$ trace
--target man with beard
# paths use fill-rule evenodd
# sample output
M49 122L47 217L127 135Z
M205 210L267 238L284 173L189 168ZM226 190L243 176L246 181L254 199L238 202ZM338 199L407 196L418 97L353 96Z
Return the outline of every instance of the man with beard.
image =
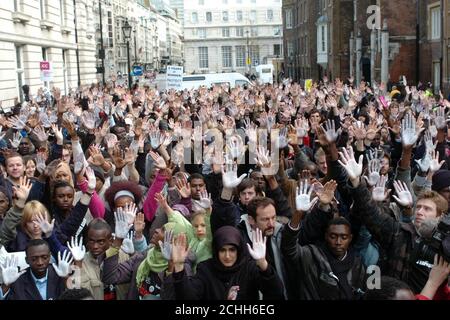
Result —
M262 235L268 237L267 241L266 258L269 264L274 268L285 286L285 267L282 261L280 250L282 224L278 223L276 219L277 214L285 215L290 217L292 213L288 203L279 186L274 175L270 175L266 172L265 177L269 187L267 193L268 197L256 197L255 182L251 179L244 179L245 175L237 178L237 164L229 166L228 171L222 173L222 180L223 188L220 198L213 202L211 220L211 228L213 233L221 227L227 225L237 227L241 232L245 243L251 244L252 234L256 228L262 230ZM240 207L232 202L233 191L236 187L239 192ZM285 298L288 298L288 288L284 293ZM240 187L244 182L245 186Z

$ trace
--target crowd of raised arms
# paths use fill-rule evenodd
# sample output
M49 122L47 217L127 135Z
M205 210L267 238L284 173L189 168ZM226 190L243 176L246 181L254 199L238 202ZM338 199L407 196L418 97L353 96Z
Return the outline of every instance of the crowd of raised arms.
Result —
M131 90L117 85L114 78L105 84L79 88L63 96L58 88L27 93L25 100L0 115L0 234L1 300L93 299L98 300L246 300L341 300L402 299L415 300L450 299L448 283L450 254L450 156L449 101L423 85L414 86L356 83L352 79L331 81L325 78L307 89L287 79L280 84L230 88L226 85L182 91L163 91L135 84Z

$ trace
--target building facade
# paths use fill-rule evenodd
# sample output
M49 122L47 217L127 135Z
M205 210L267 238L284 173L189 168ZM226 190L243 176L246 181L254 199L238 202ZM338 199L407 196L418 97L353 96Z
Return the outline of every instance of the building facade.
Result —
M274 59L282 57L282 33L281 0L220 0L216 2L200 0L185 0L184 5L184 31L185 73L227 72L236 71L244 74L253 72L256 65L269 63Z
M49 88L58 87L65 93L79 84L89 84L96 81L95 58L95 47L94 26L89 22L91 17L92 9L91 1L84 0L76 1L76 8L72 0L14 0L0 2L0 12L2 19L2 27L0 31L0 76L2 80L0 84L0 98L4 106L11 105L16 97L23 100L23 94L21 87L26 84L30 86L30 93L35 95L39 88L45 86ZM42 61L48 61L52 76L45 81L41 81L41 65ZM74 21L74 15L76 11L76 27Z

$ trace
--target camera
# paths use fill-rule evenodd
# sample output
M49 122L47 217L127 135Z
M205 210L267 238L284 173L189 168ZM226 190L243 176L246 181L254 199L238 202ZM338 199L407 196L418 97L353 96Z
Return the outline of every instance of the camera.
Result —
M437 254L441 256L448 262L450 262L450 215L447 214L442 217L436 227L432 232L431 237L427 238L428 239L420 238L417 240L418 244L419 256L429 261L434 261L434 256Z

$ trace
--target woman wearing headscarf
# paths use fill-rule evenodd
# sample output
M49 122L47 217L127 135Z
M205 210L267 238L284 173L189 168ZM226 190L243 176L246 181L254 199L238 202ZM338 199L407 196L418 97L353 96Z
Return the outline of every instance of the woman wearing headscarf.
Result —
M175 280L175 293L177 299L199 300L258 300L260 290L266 300L283 299L283 286L275 271L268 263L265 257L266 241L259 229L253 233L253 249L248 244L248 251L253 259L248 256L241 237L241 233L235 228L230 226L225 226L218 229L214 234L212 243L213 257L197 265L197 273L192 277L188 277L185 271L183 262L186 258L188 253L185 237L181 236L176 240L172 249L172 260L174 264L175 272L173 276Z

